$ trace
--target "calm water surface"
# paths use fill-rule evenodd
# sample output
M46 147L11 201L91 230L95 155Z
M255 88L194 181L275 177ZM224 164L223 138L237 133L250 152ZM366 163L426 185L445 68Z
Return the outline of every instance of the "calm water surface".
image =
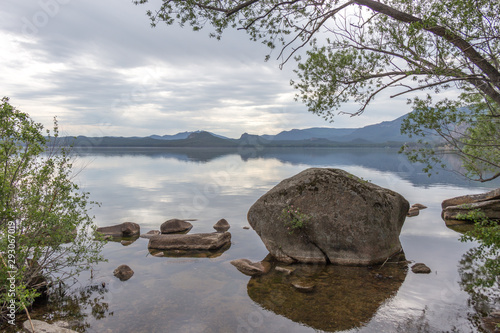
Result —
M250 149L236 153L204 150L139 151L135 150L82 152L77 164L85 167L76 180L83 189L90 192L92 199L103 204L94 210L97 225L104 226L130 221L140 224L142 233L156 229L167 219L176 218L197 219L190 233L213 232L212 226L223 217L231 224L232 244L228 250L206 258L184 257L153 257L147 249L148 240L140 238L132 243L109 242L103 250L109 261L101 264L90 274L82 275L69 298L35 311L34 315L49 320L63 316L72 318L75 329L84 332L311 332L331 331L352 332L481 332L479 318L493 306L500 307L494 301L484 302L479 300L481 295L464 292L460 284L466 279L467 252L474 244L460 242L458 233L446 227L440 217L442 200L460 195L484 192L499 185L468 183L448 171L429 178L402 156L391 150L336 150L322 149L254 151ZM376 184L400 192L411 204L419 202L428 206L419 216L407 218L400 237L406 257L410 261L426 263L433 271L428 275L415 274L394 264L388 264L381 268L298 265L295 276L289 277L274 273L258 278L251 278L240 273L229 262L243 257L258 262L269 254L254 230L245 230L247 210L256 200L279 182L309 167L331 167L343 169ZM291 278L307 279L316 285L315 292L304 294L290 287ZM113 276L113 269L122 264L128 264L136 273L130 280L122 282Z

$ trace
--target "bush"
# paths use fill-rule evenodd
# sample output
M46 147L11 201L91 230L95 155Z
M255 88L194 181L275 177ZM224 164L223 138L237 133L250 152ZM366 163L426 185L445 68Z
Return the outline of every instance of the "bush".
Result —
M77 185L72 181L73 173L72 161L67 148L57 147L55 139L58 135L57 123L55 119L53 137L48 130L46 138L42 133L44 126L33 121L29 116L9 104L9 98L3 97L0 106L0 208L0 316L12 324L16 312L31 304L41 291L55 282L62 281L87 269L102 259L100 252L103 243L94 240L95 226L88 210L96 203L89 200L89 194L80 191Z

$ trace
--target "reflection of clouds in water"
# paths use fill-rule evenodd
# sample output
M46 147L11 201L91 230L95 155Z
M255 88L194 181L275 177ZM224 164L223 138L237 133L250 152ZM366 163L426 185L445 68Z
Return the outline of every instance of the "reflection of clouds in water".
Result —
M449 182L438 177L445 184L437 185L425 176L400 166L397 153L357 152L324 150L299 153L292 151L286 153L260 154L244 159L239 154L202 154L198 161L194 152L187 157L181 153L152 155L144 154L99 154L80 157L84 163L92 161L77 178L91 194L92 199L103 203L103 207L95 210L98 225L110 225L128 220L140 223L142 232L158 228L163 221L186 214L195 219L193 232L211 232L213 224L221 218L226 218L232 226L233 243L230 249L217 259L201 259L195 262L182 262L174 258L155 258L148 254L146 240L140 239L128 247L117 244L107 244L106 255L111 261L100 266L98 275L103 279L119 265L127 262L137 273L118 291L108 296L113 316L93 323L96 330L105 332L109 328L161 329L167 327L173 332L187 332L199 329L205 332L235 332L238 327L256 332L311 332L312 328L304 326L257 305L247 295L248 278L240 274L227 261L244 257L257 261L268 253L254 231L240 229L247 224L246 214L250 206L262 195L282 180L292 176L309 167L333 167L343 169L383 187L389 188L403 195L411 204L419 202L429 207L416 216L406 220L400 237L408 260L425 263L433 270L429 277L410 273L396 295L381 304L373 317L360 328L361 332L397 332L400 327L414 333L430 325L430 331L445 331L457 327L466 331L474 331L467 319L467 313L471 311L466 302L468 297L458 286L457 262L470 245L458 242L458 234L446 228L440 216L442 200L467 193L485 192L482 187L461 182ZM270 293L271 300L281 307L286 301L287 293L275 287ZM138 316L142 326L127 326L127 322Z

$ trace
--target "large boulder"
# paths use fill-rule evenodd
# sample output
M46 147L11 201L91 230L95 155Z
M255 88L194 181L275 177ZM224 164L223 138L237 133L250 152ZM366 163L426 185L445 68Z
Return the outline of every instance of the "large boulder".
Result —
M193 225L190 223L184 220L176 219L171 219L166 221L160 226L160 230L161 234L182 233L186 233L190 231L192 229Z
M218 232L216 233L181 234L166 234L156 235L150 238L148 248L153 249L170 251L168 250L198 251L216 250L231 242L231 234L228 232Z
M140 228L139 224L132 222L125 222L120 224L112 226L103 227L97 228L97 232L101 232L104 236L119 237L127 237L138 236L140 233Z
M470 221L463 217L469 213L475 211L481 211L485 217L495 220L500 220L500 188L484 193L473 195L466 195L444 200L442 203L442 216L446 224L450 226L470 223L475 221Z
M339 169L311 168L281 182L258 200L248 211L248 221L260 237L269 251L277 260L285 262L330 263L348 265L368 265L380 262L401 250L399 235L409 208L409 202L397 193L370 183ZM296 224L297 229L291 229L286 220L294 218L294 214L290 215L287 210L293 206L293 211L300 210L299 219L306 220L302 227Z

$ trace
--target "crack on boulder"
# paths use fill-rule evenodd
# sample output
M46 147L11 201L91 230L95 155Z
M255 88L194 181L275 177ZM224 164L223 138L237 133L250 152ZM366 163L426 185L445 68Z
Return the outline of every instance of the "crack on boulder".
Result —
M317 244L309 239L309 237L307 237L309 242L313 245L322 253L325 258L325 262L326 264L330 264L331 263L329 258L326 252L320 248Z

